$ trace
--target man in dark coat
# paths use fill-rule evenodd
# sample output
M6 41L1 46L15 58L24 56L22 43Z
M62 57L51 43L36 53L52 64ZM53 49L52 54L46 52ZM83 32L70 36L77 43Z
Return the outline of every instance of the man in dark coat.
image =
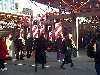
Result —
M16 55L16 59L19 60L19 59L23 60L23 56L22 52L23 48L22 39L19 39L19 36L16 36L16 39L14 41L15 50L17 51L15 51ZM21 52L21 54L18 53Z
M97 74L98 75L100 75L100 28L97 28L96 33L96 37L94 41L93 40L94 44L96 41L96 49L95 58L94 56L95 60L95 67Z
M27 54L27 58L30 58L32 52L33 46L33 38L30 36L28 36L25 42Z
M87 48L88 48L87 54L90 58L94 58L94 62L95 62L95 69L96 69L96 73L97 73L97 75L100 75L100 28L98 26L96 30L96 36L91 41L89 44ZM95 48L95 46L94 46L96 44L96 48ZM95 50L96 49L96 50Z
M40 34L42 35L38 38L36 38L34 43L35 45L35 51L36 49L35 54L35 72L37 72L37 64L42 64L42 69L44 69L44 65L46 64L46 54L45 50L47 49L47 40L45 39L43 34Z
M69 66L73 67L74 65L71 58L72 50L73 46L72 45L72 40L68 38L70 37L68 35L64 37L66 38L63 40L63 44L62 51L64 55L64 60L61 65L60 67L63 69L66 69L63 67L64 65L65 64L71 63L71 65Z

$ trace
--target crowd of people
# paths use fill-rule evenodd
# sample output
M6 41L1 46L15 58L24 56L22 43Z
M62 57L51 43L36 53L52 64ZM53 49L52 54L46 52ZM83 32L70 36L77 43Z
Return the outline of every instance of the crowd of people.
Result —
M14 41L13 39L10 35L9 39L12 40L13 40L13 41L9 43L14 45L10 46L8 47L10 48L8 48L6 43L3 37L1 35L0 38L0 69L3 71L7 70L7 69L4 64L5 60L7 60L7 59L9 56L13 58L14 57L18 60L24 60L24 58L22 57L27 56L25 57L30 58L32 55L33 50L35 54L35 72L37 72L37 68L38 64L41 64L42 65L42 69L46 68L45 67L44 65L46 64L46 52L48 48L48 41L44 36L44 34L41 34L39 38L37 38L33 39L29 33L27 37L25 40L21 38L19 37L21 36L16 36L14 39ZM68 37L70 36L68 35L67 35L63 37L60 35L59 35L55 42L55 48L57 52L57 60L61 62L62 62L60 66L61 69L65 69L64 65L67 64L71 63L70 64L70 66L73 67L74 65L73 61L72 60L72 53L74 48L72 39ZM97 74L98 75L100 75L100 43L99 45L100 41L99 42L100 38L100 29L97 29L96 32L96 36L93 37L95 38L92 38L90 43L88 44L87 49L88 49L87 51L87 55L90 57L95 59L95 67ZM96 46L95 51L91 51L94 50L94 43ZM13 51L10 51L11 50ZM93 52L95 53L92 53Z
M39 38L37 38L33 39L30 34L28 34L26 39L25 40L21 38L17 35L13 40L13 36L12 38L11 35L6 39L6 42L2 36L0 36L0 41L1 39L0 44L1 44L0 47L0 69L3 71L8 69L6 68L5 68L4 64L5 60L7 60L9 56L13 61L13 59L20 60L24 60L25 55L28 58L30 58L32 55L33 50L35 54L35 72L37 72L37 66L38 64L42 64L42 69L46 68L44 66L46 63L46 52L48 48L48 41L44 36L44 34L41 34ZM71 54L72 50L71 52L73 46L72 45L72 40L68 38L70 36L66 35L68 36L65 36L65 38L62 38L60 34L59 36L55 42L55 49L58 49L56 50L57 52L57 60L61 61L62 63L60 67L62 68L60 69L66 69L63 67L65 63L66 64L71 63L71 67L75 66L74 65L71 58ZM6 44L9 43L8 45Z

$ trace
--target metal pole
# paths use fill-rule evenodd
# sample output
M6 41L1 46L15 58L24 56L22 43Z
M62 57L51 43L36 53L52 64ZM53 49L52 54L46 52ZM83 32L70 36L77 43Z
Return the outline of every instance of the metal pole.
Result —
M76 34L77 36L76 47L78 50L78 45L79 33L79 28L78 30L79 24L79 18L77 16L76 21ZM77 57L79 57L79 52L77 50Z
M30 16L30 31L31 37L33 37L32 34L32 16Z

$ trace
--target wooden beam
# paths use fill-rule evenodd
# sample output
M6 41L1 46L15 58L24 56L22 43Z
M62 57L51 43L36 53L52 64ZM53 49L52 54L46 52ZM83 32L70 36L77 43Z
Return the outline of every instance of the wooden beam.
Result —
M91 12L85 12L87 13L83 12L85 13L80 13L70 14L58 15L54 15L49 17L50 21L52 19L56 19L61 18L59 19L70 17L82 17L95 16L100 16L100 11L95 11Z
M84 13L74 14L78 17L82 17L95 16L100 16L100 11L96 11L94 12L95 11L91 12Z

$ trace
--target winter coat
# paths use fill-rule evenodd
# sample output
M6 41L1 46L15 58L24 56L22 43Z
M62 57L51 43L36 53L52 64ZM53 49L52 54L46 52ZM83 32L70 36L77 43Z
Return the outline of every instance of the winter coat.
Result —
M93 46L93 45L97 42L92 39L89 44L88 44L86 48L87 48L87 56L91 58L94 58L96 53Z
M6 43L3 38L0 37L0 59L6 59L8 54L8 52L7 48Z
M31 38L26 39L25 46L26 44L26 49L28 50L32 50L33 44L33 38L29 37Z
M98 37L94 37L91 41L89 45L90 45L89 48L90 46L90 51L87 51L90 53L88 54L89 56L90 57L94 58L96 64L100 64L100 36ZM94 49L93 45L96 44L96 51L94 51ZM89 55L89 54L90 54L91 55Z
M96 50L95 59L95 63L99 64L98 63L100 64L100 37L98 38L96 38Z
M22 49L23 46L22 39L19 39L17 38L14 42L14 46L17 51L23 50Z
M71 50L72 46L72 42L71 39L65 39L64 41L63 39L63 44L62 51L64 55L64 62L67 64L72 62L71 55L72 51L71 53L72 49Z
M60 38L57 38L56 43L56 49L61 49L62 47L62 38L58 37Z
M34 40L36 41L34 43L35 47L35 51L36 49L35 54L35 63L44 64L46 64L46 54L45 50L47 49L47 42L45 38L38 38Z

